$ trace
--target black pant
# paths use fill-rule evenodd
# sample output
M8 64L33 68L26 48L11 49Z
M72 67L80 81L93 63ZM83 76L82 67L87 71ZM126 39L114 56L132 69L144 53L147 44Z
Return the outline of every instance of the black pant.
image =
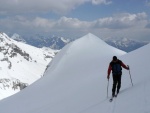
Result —
M113 83L112 92L112 96L114 96L116 91L116 86L117 88L117 92L118 94L121 87L121 78L122 74L114 74L112 75L113 77Z

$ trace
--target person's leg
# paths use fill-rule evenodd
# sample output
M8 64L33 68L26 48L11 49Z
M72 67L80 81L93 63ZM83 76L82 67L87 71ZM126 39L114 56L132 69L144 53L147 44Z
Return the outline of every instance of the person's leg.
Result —
M121 86L121 76L123 75L119 74L117 77L117 83L118 81L117 90L117 95L119 93Z
M113 75L113 83L112 92L112 96L115 96L116 87L117 83L117 76L115 75Z

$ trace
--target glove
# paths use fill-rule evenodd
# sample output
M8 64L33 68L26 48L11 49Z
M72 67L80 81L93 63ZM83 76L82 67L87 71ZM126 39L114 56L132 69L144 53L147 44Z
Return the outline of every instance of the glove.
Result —
M129 65L127 65L127 70L130 70Z

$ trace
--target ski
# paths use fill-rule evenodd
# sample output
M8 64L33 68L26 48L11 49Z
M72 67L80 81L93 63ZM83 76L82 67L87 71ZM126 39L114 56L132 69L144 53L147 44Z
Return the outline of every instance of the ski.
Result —
M112 102L114 97L115 97L116 99L118 94L117 94L113 97L111 97L109 101Z
M109 101L112 102L114 97L111 97Z

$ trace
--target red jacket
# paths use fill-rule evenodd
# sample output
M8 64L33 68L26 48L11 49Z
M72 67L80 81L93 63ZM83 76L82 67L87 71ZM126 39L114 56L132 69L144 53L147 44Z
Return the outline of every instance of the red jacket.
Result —
M107 77L109 77L112 70L112 68L110 64L112 63L110 63L108 68L108 72L106 73L108 73ZM128 67L121 61L121 66L126 69L128 70L130 68ZM114 62L113 60L112 62Z

